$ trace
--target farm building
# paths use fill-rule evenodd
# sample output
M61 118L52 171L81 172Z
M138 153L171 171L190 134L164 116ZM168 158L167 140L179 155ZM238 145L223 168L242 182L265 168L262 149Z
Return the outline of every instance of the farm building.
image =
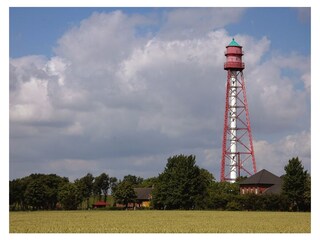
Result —
M150 202L152 198L151 191L152 193L153 188L134 188L134 190L136 194L137 198L136 199L136 207L150 207Z
M153 189L154 188L134 188L135 193L136 197L135 202L132 202L128 203L128 208L131 209L140 208L144 207L145 208L149 208L150 206L151 201L152 197L151 193ZM117 207L126 207L124 206L126 205L117 203L116 206Z
M99 201L97 202L93 204L92 203L92 208L103 208L107 206L109 206L111 205L107 202L101 201Z
M239 183L240 187L240 194L247 194L251 193L259 195L260 194L281 194L282 179L279 177L264 169L244 180Z

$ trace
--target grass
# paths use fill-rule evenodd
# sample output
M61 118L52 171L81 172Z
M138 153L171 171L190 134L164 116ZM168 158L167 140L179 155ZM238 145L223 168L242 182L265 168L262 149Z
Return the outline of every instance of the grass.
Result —
M243 212L221 211L36 211L34 212L10 212L10 233L310 233L311 229L311 213L271 212Z

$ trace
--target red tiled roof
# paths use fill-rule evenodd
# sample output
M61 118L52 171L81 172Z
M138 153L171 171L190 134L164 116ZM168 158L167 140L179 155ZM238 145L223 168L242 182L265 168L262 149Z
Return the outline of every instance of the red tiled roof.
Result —
M103 201L99 201L95 203L94 202L93 206L106 206L111 204L108 203Z

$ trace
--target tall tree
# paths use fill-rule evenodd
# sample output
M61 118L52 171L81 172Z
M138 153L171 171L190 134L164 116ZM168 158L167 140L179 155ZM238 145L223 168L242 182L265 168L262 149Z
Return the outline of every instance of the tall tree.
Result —
M76 185L75 183L65 183L64 185L60 187L58 197L60 203L65 210L76 210L83 199L80 190Z
M23 209L25 200L24 198L24 194L26 187L26 185L23 179L15 179L11 181L9 181L9 199L10 209L14 210L17 209Z
M155 183L156 185L157 177L152 177L150 178L144 179L142 183L138 185L140 186L137 187L148 188L154 187Z
M42 174L40 178L40 181L42 181L42 184L46 186L46 200L44 208L47 209L55 209L56 205L58 201L58 191L60 186L70 181L67 178L63 177L63 178L55 174L50 174L48 175Z
M104 195L104 201L106 201L108 191L110 184L109 179L110 179L108 175L106 173L102 173L102 174L96 177L94 181L93 187L93 191L95 195L98 195L99 199L100 202L101 198L101 193L105 194Z
M25 200L28 205L32 207L33 210L42 209L46 200L47 189L45 185L44 186L40 180L35 180L28 184L28 185L24 194Z
M311 176L308 172L306 182L305 181L306 186L305 184L304 200L304 209L302 210L311 211Z
M89 201L90 197L93 193L93 184L94 178L92 174L90 173L88 173L88 174L80 179L78 179L75 181L76 185L81 192L82 196L86 199L87 205L87 209L89 209Z
M136 195L133 186L132 182L128 181L121 181L116 187L114 190L113 195L117 203L124 204L128 209L128 204L131 203L135 202L136 198Z
M164 172L159 175L153 194L153 204L155 208L176 209L190 209L198 207L202 198L206 193L209 181L208 179L213 178L206 171L202 171L195 163L195 156L193 155L188 156L182 155L176 155L168 159Z
M308 177L308 175L307 171L305 171L303 166L301 162L297 156L296 158L292 158L284 168L286 173L285 174L283 178L283 185L282 187L283 193L288 199L290 204L290 208L295 211L298 211L302 209L304 205L305 196Z
M110 177L110 180L109 178L111 193L113 194L115 190L117 185L118 185L118 179L115 177Z
M129 182L135 187L136 187L142 183L143 182L143 178L135 176L136 175L126 175L125 177L124 175L123 181L125 181Z

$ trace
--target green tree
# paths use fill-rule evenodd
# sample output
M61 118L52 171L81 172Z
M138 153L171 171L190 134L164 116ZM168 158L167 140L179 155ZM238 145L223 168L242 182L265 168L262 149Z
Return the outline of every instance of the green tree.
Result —
M82 194L79 189L76 185L75 183L65 183L64 185L60 187L58 195L58 199L63 209L68 210L75 210L77 209L79 205L83 200Z
M115 177L110 177L110 180L109 178L111 193L113 194L118 184L118 179Z
M207 209L209 204L210 198L210 189L214 183L215 178L214 177L208 170L201 168L200 171L200 175L197 177L199 178L198 181L200 185L199 184L199 189L203 189L203 191L199 192L199 193L195 198L195 204L194 208L197 209Z
M211 176L206 172L200 169L195 163L195 156L193 155L188 156L182 155L176 155L168 159L164 172L160 174L156 183L153 193L153 197L152 201L155 208L176 209L190 209L203 207L201 202L206 193Z
M93 185L93 190L94 194L98 196L99 198L99 202L101 199L101 193L105 194L104 195L104 201L106 201L107 197L108 190L110 185L109 179L110 179L108 175L106 173L102 173L102 174L95 178Z
M283 178L283 180L282 193L287 197L290 204L290 209L294 211L298 211L303 209L304 205L306 190L308 173L305 171L303 166L301 162L297 156L296 158L292 158L285 167L285 174Z
M122 204L124 204L128 209L128 204L131 203L135 202L136 198L136 195L133 186L132 182L128 181L121 181L115 188L113 194L113 196L116 202Z
M138 185L138 187L147 188L149 188L154 187L154 186L156 183L158 179L156 178L158 177L152 177L150 178L144 179L142 183Z
M21 179L16 179L9 182L10 192L10 204L12 209L18 208L23 210L28 209L28 206L30 206L34 209L55 209L58 201L57 198L59 186L69 181L67 178L58 176L54 174L32 174L28 176ZM36 196L34 200L34 196Z
M308 172L305 184L304 201L304 206L303 210L307 211L311 211L311 176Z
M212 185L213 192L216 194L225 194L238 195L240 190L239 189L239 184L237 182L233 183L227 182L214 182Z
M214 182L210 184L210 187L208 191L209 196L207 202L207 207L210 209L215 209L222 210L231 209L236 205L232 205L233 203L228 205L229 202L236 201L238 201L234 198L239 195L239 184L237 183L221 182Z
M28 185L24 194L24 197L27 204L32 207L33 210L42 209L46 200L46 192L47 190L40 180L35 180L28 184Z
M75 183L76 183L77 188L80 190L81 194L86 201L87 205L87 209L89 209L89 200L93 193L93 184L94 178L92 174L90 173L87 174L87 175L79 179L76 179Z
M39 177L39 179L45 187L46 189L45 204L43 207L46 209L55 209L58 201L58 195L59 187L64 184L70 181L66 178L65 177L63 178L55 174L51 174L45 175L47 174L41 174Z
M125 177L124 175L123 181L125 181L129 182L135 187L139 185L143 182L143 178L132 175L126 175Z
M24 204L24 193L26 188L26 184L24 183L23 179L15 179L11 181L9 181L9 200L10 208L11 210L22 209Z
M288 208L287 199L284 195L278 194L264 194L259 196L261 199L263 205L263 209L261 210L274 211L288 211Z

